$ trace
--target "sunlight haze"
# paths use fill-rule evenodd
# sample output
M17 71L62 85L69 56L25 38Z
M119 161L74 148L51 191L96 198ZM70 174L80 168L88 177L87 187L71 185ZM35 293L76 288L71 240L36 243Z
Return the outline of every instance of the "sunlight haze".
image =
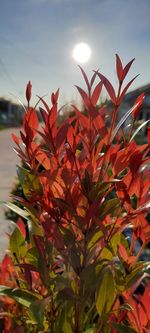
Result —
M4 96L10 99L10 93L17 95L23 102L26 98L24 93L26 84L30 79L33 86L33 95L43 95L48 94L60 87L61 96L63 101L70 101L78 95L73 85L77 84L82 86L83 82L77 65L72 56L72 51L75 46L82 41L90 46L92 53L91 59L83 65L88 74L99 68L101 72L109 78L116 85L115 62L115 53L119 54L124 64L135 57L136 59L131 71L131 77L140 73L132 88L140 86L150 82L150 45L149 41L150 37L150 0L125 0L26 0L6 0L1 2L0 41L0 96Z

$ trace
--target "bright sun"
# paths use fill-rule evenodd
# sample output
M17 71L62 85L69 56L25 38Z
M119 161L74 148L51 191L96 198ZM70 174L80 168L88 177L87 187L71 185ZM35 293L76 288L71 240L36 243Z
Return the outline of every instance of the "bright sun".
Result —
M91 50L89 46L87 44L83 43L80 43L78 44L74 47L72 55L75 61L79 63L84 63L88 61L90 59L91 55Z

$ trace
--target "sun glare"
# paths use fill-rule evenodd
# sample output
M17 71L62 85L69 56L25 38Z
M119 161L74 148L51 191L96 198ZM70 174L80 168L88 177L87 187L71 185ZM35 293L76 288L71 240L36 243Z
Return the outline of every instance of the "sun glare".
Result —
M80 43L78 44L74 47L72 55L74 60L79 63L85 63L90 60L91 54L91 50L89 46L87 44L83 43Z

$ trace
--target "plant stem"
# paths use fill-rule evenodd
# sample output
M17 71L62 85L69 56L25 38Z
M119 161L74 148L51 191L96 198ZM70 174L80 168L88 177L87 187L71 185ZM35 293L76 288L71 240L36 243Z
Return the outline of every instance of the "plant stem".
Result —
M115 104L113 115L111 124L110 131L108 138L108 146L110 143L112 132L114 128L117 115L117 113L119 105L116 103L116 106ZM117 97L117 102L119 99L120 94L122 83L122 81L121 83L120 81L119 86Z
M81 322L81 311L82 313L81 308L81 303L77 302L75 304L75 328L74 333L82 333Z

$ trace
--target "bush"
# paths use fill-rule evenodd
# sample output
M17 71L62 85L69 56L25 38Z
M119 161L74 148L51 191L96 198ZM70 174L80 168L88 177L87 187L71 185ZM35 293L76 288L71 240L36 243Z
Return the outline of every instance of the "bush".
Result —
M19 197L25 198L22 187L19 181L19 179L17 179L14 184L10 194L13 199L12 203L16 204L16 200L15 198L16 196ZM18 218L18 214L14 211L10 209L7 209L5 212L5 218L12 221L17 222ZM22 205L18 203L17 204L18 207L22 207Z
M116 64L119 86L117 95L108 79L97 71L89 81L83 69L81 69L87 88L87 92L77 86L87 112L84 114L74 105L75 116L65 120L62 125L58 126L58 100L59 90L51 96L51 107L40 97L43 106L40 110L44 123L42 129L38 129L39 124L35 110L30 106L31 90L31 83L27 85L26 93L28 104L20 137L13 135L13 139L17 147L16 150L22 161L24 167L18 167L18 178L23 190L24 197L15 197L21 208L10 202L6 205L19 215L16 227L10 236L9 255L5 256L1 264L0 277L1 286L0 288L1 326L4 332L17 332L86 333L149 332L150 328L150 315L148 310L150 287L148 276L149 263L138 260L150 237L150 229L146 217L150 207L149 194L149 143L138 147L134 139L134 125L143 100L143 94L136 100L133 107L115 127L118 109L127 90L133 81L132 79L123 89L123 83L133 61L129 62L124 68L118 55L116 55ZM97 109L97 103L104 85L113 104L111 123L106 127L104 107ZM132 130L126 137L122 126L124 122L131 114L133 123ZM125 237L125 232L130 226L132 230L130 240ZM37 135L41 135L42 143L37 142ZM100 82L94 87L95 80L98 76ZM144 289L140 288L144 280L145 285ZM137 251L137 241L140 246Z

